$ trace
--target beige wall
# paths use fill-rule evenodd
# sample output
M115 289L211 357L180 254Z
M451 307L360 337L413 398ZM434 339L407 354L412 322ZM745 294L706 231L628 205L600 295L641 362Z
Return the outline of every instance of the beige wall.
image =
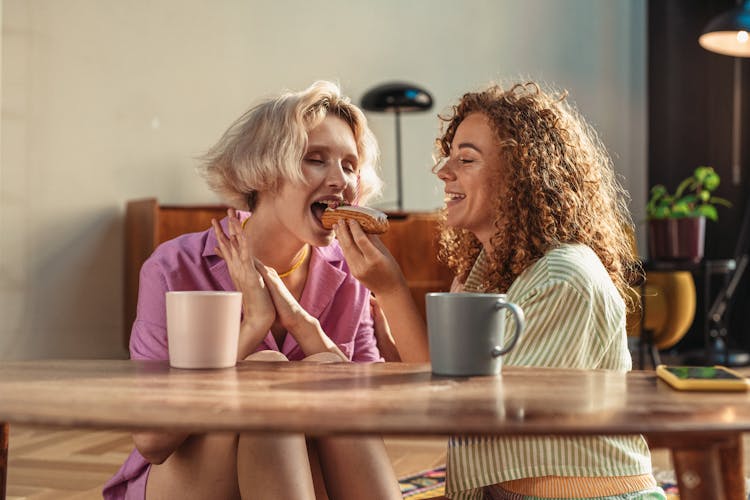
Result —
M0 191L0 358L121 356L123 208L127 199L152 195L167 203L215 202L194 171L196 157L213 143L226 126L258 97L285 88L300 88L319 78L338 80L355 101L372 85L397 78L422 84L435 95L434 112L403 116L406 209L433 209L441 204L440 186L429 172L431 145L437 130L435 115L462 92L494 79L523 75L550 81L570 90L574 100L600 131L633 197L636 218L640 218L645 188L645 0L368 0L295 1L103 0L3 0L2 5L2 107ZM370 114L371 124L381 143L384 176L388 185L381 206L390 208L395 197L393 115Z

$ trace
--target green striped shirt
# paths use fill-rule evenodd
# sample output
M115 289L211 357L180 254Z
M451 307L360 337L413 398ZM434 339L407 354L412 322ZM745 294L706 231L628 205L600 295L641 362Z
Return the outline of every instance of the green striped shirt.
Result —
M563 245L552 250L522 273L508 289L508 300L522 306L526 320L526 327L515 348L503 358L504 365L558 367L628 371L633 366L627 346L624 302L598 257L589 247L582 245ZM495 437L491 436L451 437L448 450L446 495L453 499L482 498L480 487L525 477L556 476L625 476L651 473L651 461L648 447L642 436L623 435L619 436L585 436ZM476 262L464 286L464 291L479 291L489 268L483 251Z

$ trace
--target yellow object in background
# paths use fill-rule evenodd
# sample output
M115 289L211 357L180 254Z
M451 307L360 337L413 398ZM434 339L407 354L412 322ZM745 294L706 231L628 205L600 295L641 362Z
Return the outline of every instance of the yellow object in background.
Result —
M646 275L646 282L644 294L645 310L644 328L653 331L654 341L658 349L662 350L670 348L682 339L692 324L695 315L696 301L696 292L694 280L691 273L686 271L668 272L648 271ZM628 314L627 327L628 335L636 337L641 336L641 312Z
M722 366L668 366L663 364L656 367L656 375L675 389L690 391L747 391L750 387L747 379L741 374Z

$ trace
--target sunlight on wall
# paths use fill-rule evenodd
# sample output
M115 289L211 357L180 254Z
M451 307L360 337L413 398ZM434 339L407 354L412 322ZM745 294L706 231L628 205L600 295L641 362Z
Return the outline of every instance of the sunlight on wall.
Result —
M438 130L436 115L462 93L494 79L523 76L547 80L570 90L572 98L601 133L633 198L633 208L644 205L645 167L645 3L592 0L465 1L425 0L331 1L325 10L307 1L270 2L175 0L133 2L5 0L2 5L2 140L0 180L0 358L121 356L122 302L123 211L126 200L155 195L162 203L211 203L217 201L194 172L197 157L217 139L222 131L259 97L287 88L299 89L320 78L338 80L355 102L373 85L391 80L413 81L429 89L436 101L432 112L402 116L405 209L430 210L441 206L441 186L430 172L432 144ZM393 115L372 113L367 115L381 144L383 173L387 186L380 207L393 208L395 156Z

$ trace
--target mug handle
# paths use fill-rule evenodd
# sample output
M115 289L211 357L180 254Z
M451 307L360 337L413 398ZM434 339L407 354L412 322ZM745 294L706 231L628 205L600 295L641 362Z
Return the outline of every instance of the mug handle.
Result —
M512 338L508 344L503 348L496 346L491 350L491 355L494 357L498 357L507 353L513 348L525 326L525 321L523 311L515 304L498 299L495 305L495 307L498 311L505 308L509 309L515 318L514 332Z

